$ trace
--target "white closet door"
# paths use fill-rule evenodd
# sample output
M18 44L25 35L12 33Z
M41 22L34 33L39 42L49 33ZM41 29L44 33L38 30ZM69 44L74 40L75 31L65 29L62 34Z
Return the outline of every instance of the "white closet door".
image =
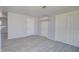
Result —
M41 35L47 37L48 37L48 21L42 21L41 24Z

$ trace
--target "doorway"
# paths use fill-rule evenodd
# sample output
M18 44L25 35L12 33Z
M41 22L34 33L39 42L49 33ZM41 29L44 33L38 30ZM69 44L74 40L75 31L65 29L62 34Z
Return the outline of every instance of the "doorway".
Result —
M40 32L41 36L49 37L48 36L48 20L44 20L40 22L41 34Z

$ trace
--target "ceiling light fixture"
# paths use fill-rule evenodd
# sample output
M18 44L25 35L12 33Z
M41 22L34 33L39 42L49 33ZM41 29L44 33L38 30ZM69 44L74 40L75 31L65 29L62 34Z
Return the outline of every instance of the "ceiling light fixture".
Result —
M42 8L46 8L48 6L42 6Z

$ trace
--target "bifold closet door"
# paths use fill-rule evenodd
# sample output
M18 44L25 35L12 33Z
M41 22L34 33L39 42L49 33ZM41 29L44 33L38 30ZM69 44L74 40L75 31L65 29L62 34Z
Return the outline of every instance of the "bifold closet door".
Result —
M41 21L40 25L41 25L40 29L41 27L41 36L49 37L48 36L48 21Z

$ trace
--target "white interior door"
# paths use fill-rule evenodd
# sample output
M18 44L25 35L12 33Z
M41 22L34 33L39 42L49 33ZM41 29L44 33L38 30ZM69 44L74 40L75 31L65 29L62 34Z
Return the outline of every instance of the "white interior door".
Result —
M41 35L47 37L48 37L48 21L41 21Z

